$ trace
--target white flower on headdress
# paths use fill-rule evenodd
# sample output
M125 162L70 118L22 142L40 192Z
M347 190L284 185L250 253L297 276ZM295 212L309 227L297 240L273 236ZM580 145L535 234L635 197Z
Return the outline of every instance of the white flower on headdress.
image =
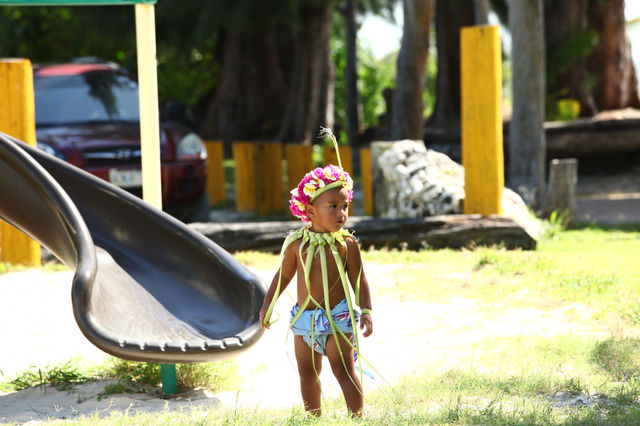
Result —
M295 197L299 197L299 194L297 186L296 188L292 189L290 192L291 195Z
M347 190L352 190L353 188L353 180L349 178L347 178L346 181L346 186Z
M294 199L293 202L301 211L306 211L306 206L303 202Z
M313 182L309 182L304 186L303 191L305 194L312 198L314 197L317 191L317 188Z
M330 168L329 167L325 167L323 170L324 173L326 177L332 180L334 180L335 179L332 173Z

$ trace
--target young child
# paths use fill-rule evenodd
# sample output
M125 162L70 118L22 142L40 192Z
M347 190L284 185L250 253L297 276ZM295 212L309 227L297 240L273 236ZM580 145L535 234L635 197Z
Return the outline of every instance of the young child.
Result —
M352 179L342 168L331 165L307 173L296 189L292 190L290 204L292 213L308 225L292 231L283 244L280 269L273 279L260 312L261 325L268 329L270 324L269 320L276 300L297 273L297 304L292 308L290 327L294 334L294 346L300 380L300 387L305 409L314 415L321 416L321 389L319 377L322 367L322 355L327 357L332 371L342 390L349 412L353 415L360 415L363 408L363 393L361 383L355 371L354 352L357 348L357 332L352 325L359 322L364 337L371 336L373 329L370 290L362 266L360 250L354 237L343 228L348 216L348 208L352 198ZM349 283L354 292L356 304L362 308L354 307L350 292Z

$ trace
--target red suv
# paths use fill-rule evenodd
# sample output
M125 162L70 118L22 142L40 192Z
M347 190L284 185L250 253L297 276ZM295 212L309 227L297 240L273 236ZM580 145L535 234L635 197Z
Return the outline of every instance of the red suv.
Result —
M138 87L136 81L127 71L111 62L82 62L34 67L34 84L37 144L39 148L122 188L141 197L142 189ZM203 141L189 126L173 121L162 120L160 126L161 164L163 209L183 221L209 221L209 202L206 189L206 151Z

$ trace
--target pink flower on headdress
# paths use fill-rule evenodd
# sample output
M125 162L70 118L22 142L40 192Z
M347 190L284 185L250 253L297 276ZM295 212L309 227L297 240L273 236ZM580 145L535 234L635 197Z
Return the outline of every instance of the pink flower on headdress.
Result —
M290 192L292 196L290 200L290 209L293 215L299 218L304 222L311 221L306 213L306 208L316 195L318 190L323 187L334 182L339 181L344 178L344 186L348 191L348 201L351 201L353 197L353 181L348 173L333 165L329 165L323 168L319 167L306 174L297 187Z

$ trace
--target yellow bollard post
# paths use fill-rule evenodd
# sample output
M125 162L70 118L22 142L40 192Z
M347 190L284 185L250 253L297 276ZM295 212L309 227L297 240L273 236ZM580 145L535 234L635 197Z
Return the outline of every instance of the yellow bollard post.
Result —
M296 187L300 182L306 173L313 169L313 164L312 155L313 147L312 145L298 144L285 144L285 160L287 164L287 186L290 190Z
M501 202L504 183L504 173L501 93L502 81L501 46L498 26L465 27L461 31L461 93L462 161L465 173L465 189L464 214L500 214L502 210Z
M235 166L235 179L236 209L240 212L254 212L260 215L266 215L282 211L284 207L283 202L282 146L279 142L238 141L232 143L232 149Z
M352 176L352 180L354 177L352 163L352 150L351 146L346 145L342 145L337 149L339 149L340 157L343 169ZM323 167L332 164L338 167L338 161L334 146L332 145L323 145L323 158L324 162ZM349 208L349 215L353 214L353 200Z
M351 146L345 145L339 146L339 151L343 168L347 172L351 175L353 175L352 158L352 150ZM338 167L338 162L336 153L333 145L323 145L323 158L324 162L323 167L332 164Z
M5 59L0 61L0 121L0 131L4 132L33 146L36 146L35 127L35 113L33 83L33 74L31 62L27 59ZM29 265L29 266L41 267L41 254L40 245L20 231L3 221L0 224L0 259L4 262Z
M211 206L217 205L227 199L226 198L224 168L224 147L222 141L219 141L205 141L205 145L207 150L207 189L209 196Z
M279 142L258 142L254 154L254 162L256 170L255 175L256 182L254 186L256 190L257 206L257 211L258 215L267 215L283 211L284 207L283 195L284 189L283 183L282 152L282 144Z
M255 212L257 208L256 192L255 187L255 176L254 153L256 144L253 142L237 141L232 143L232 151L235 167L234 182L236 198L236 210L239 212Z
M372 179L371 156L371 148L360 148L360 170L362 191L363 213L366 216L373 216L373 190Z
M313 146L298 143L296 144L285 144L285 160L287 164L287 188L289 191L296 188L306 173L313 169L313 161L312 157L313 151ZM287 207L288 216L293 219L294 217ZM288 193L285 202L288 202L289 196Z

